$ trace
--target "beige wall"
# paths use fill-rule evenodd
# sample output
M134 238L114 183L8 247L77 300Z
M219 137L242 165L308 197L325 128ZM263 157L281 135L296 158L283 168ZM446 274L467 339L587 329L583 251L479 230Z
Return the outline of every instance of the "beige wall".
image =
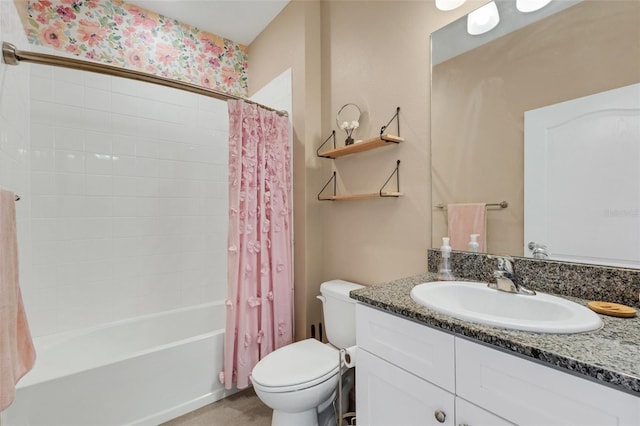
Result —
M488 215L488 252L522 256L524 243L524 135L524 111L640 82L640 2L634 1L583 2L538 23L529 26L436 66L433 73L433 103L434 107L432 152L433 158L433 203L509 201L508 209L490 209ZM447 236L446 212L440 210L433 215L433 245L439 245L442 236Z
M253 93L285 69L293 68L295 270L296 290L296 338L308 336L309 325L317 323L321 317L321 304L315 299L322 281L335 278L345 279L369 285L417 274L426 271L426 253L431 241L429 126L429 34L484 2L473 1L453 12L439 12L432 1L358 1L352 0L318 1L293 0L276 19L249 47L249 92ZM316 147L335 129L338 133L338 143L344 142L344 134L335 125L335 114L344 103L357 103L364 112L356 140L375 136L400 106L401 135L407 140L399 145L335 160L321 159L315 156ZM401 159L400 184L405 197L341 202L316 201L316 196L335 168L338 172L340 192L377 192L392 171L397 159ZM390 132L397 132L392 124Z
M321 271L322 247L322 218L313 193L314 188L320 184L319 163L315 157L312 141L319 139L321 131L320 92L320 3L316 1L292 1L249 47L249 94L253 94L285 70L292 68L293 110L293 186L294 208L294 274L295 296L295 336L298 341L309 334L309 324L317 322L321 311L320 303L316 298L322 277Z

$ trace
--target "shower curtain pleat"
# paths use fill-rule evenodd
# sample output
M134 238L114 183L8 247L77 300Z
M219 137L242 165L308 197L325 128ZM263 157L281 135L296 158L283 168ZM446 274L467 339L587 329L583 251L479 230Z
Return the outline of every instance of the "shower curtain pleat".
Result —
M231 389L234 383L240 389L249 386L251 371L258 361L272 351L292 342L293 332L293 298L291 212L290 204L291 190L289 135L289 122L287 117L279 117L277 113L240 101L228 101L229 115L229 224L228 247L228 284L224 371L221 377L226 389Z

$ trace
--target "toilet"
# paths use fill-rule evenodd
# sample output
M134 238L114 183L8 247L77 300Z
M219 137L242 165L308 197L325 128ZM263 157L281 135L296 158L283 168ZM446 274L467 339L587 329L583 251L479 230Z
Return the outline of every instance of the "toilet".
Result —
M321 295L317 297L323 302L323 315L327 338L331 344L325 344L312 338L290 344L270 353L256 364L252 371L251 380L256 393L263 403L273 409L272 426L294 425L299 426L319 426L319 419L322 424L336 423L333 415L333 404L340 375L344 370L339 360L339 349L355 345L355 300L349 298L349 291L364 287L358 284L340 280L332 280L322 284L320 288Z

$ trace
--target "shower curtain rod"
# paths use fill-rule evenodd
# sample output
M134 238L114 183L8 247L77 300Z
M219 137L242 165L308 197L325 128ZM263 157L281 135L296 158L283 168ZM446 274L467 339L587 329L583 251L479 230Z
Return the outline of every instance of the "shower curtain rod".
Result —
M103 74L152 83L215 98L221 100L242 100L248 103L256 105L270 111L274 111L281 116L288 116L287 111L280 111L242 97L228 94L215 90L206 88L192 84L150 74L109 65L53 55L17 50L13 44L6 42L2 42L2 56L5 63L11 65L17 65L21 62L40 64L93 72Z

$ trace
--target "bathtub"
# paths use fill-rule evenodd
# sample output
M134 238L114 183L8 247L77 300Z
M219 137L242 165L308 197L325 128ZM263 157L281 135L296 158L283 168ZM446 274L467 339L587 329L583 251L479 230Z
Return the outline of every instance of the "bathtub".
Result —
M2 426L34 425L58 426L129 425L156 425L220 399L232 393L224 390L217 378L223 367L225 304L220 302L169 311L82 330L37 338L34 342L37 353L36 365L18 384L14 403L2 413Z

